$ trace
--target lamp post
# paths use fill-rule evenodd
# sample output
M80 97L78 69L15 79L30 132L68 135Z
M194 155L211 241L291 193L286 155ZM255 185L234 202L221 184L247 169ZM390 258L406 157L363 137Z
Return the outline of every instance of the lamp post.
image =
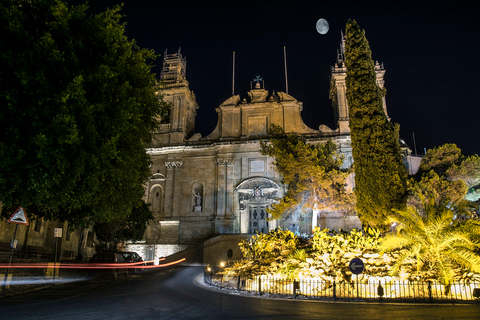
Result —
M153 247L154 251L153 255L154 265L158 265L159 264L159 260L158 260L156 248L157 236L158 215L159 196L159 193L157 191L156 196L156 207L155 218L154 237L154 245Z

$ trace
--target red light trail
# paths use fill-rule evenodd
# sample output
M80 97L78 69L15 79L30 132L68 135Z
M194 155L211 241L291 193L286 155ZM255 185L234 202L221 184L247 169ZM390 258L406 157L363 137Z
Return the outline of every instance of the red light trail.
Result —
M11 268L40 269L105 269L121 269L125 268L132 269L138 268L145 269L150 269L166 267L180 263L187 259L183 258L178 260L168 263L156 265L143 265L146 263L153 263L153 260L131 263L85 263L81 264L67 263L57 263L56 266L54 262L46 263L13 263L9 266L8 264L0 264L0 268ZM164 260L163 257L160 261Z

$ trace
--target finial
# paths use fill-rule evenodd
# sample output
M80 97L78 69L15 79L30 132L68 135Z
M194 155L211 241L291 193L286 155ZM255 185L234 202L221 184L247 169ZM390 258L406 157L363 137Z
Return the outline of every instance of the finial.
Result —
M260 75L257 75L253 80L254 83L255 81L258 85L262 80L263 82L263 78L261 77L260 76Z
M255 81L255 89L260 89L261 87L260 81L261 82L263 83L263 78L259 75L257 75L253 80L254 83Z

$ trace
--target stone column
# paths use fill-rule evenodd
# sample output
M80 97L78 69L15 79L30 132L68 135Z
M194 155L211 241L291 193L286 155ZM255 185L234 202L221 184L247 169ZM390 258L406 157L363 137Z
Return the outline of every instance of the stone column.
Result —
M184 162L177 160L175 161L170 161L164 162L167 170L166 182L165 197L165 216L171 219L179 216L179 204L181 200L181 168Z
M178 243L179 225L179 207L181 200L181 169L183 162L179 160L174 160L165 162L166 170L167 168L165 195L165 211L164 216L166 220L157 222L160 226L160 239L156 243L168 244Z
M225 212L225 200L226 182L225 184L226 178L226 163L225 158L221 158L217 157L215 161L217 167L216 169L217 175L216 180L217 184L216 189L217 193L216 206L216 211L215 213L216 219L223 219Z
M178 220L180 215L180 204L182 201L182 173L181 169L183 165L183 161L176 161L175 160L174 165L175 166L174 173L173 198L172 196L173 202L172 219L174 220Z
M164 217L168 219L172 217L173 205L173 198L174 192L173 194L174 184L174 162L172 161L167 161L169 162L165 162L166 171L165 194L164 213Z
M228 200L228 176L229 172L228 167L233 165L233 158L229 157L217 157L215 160L217 168L217 176L216 178L217 184L216 188L217 190L216 217L216 225L215 229L216 233L219 233L221 228L225 227L224 224L227 212L230 210L230 217L231 215L231 209L232 208L228 209L229 202L231 206L232 199Z
M233 219L233 210L234 202L233 204L234 198L233 200L234 192L234 159L228 159L228 160L225 167L226 181L226 186L225 195L226 199L225 204L225 215L226 219Z

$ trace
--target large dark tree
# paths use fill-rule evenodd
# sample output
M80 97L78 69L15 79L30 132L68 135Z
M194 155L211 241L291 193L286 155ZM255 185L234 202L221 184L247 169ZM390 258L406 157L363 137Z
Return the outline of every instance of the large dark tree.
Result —
M153 51L138 48L134 41L127 39L118 6L97 15L88 14L86 5L74 6L55 0L34 0L30 1L0 0L0 66L0 201L3 205L3 216L12 213L7 209L21 205L27 208L27 212L40 214L52 219L66 220L75 225L121 219L129 215L132 209L140 205L144 189L142 185L149 175L149 157L144 150L151 140L151 132L156 128L163 104L156 95L156 82L149 63L156 57Z
M382 226L386 227L385 218L392 214L392 209L399 209L404 207L407 193L406 171L402 161L399 143L399 127L390 123L385 114L382 99L385 92L377 85L374 64L371 55L371 51L364 32L355 21L350 20L347 24L345 50L347 74L346 83L349 109L350 125L355 176L355 191L357 202L357 212L363 224L373 226Z
M135 241L142 240L148 223L153 217L152 213L146 203L142 201L142 204L136 208L134 208L128 216L122 219L108 222L98 223L94 224L94 230L100 243L96 244L96 250L116 250L118 244L124 241L131 240Z

